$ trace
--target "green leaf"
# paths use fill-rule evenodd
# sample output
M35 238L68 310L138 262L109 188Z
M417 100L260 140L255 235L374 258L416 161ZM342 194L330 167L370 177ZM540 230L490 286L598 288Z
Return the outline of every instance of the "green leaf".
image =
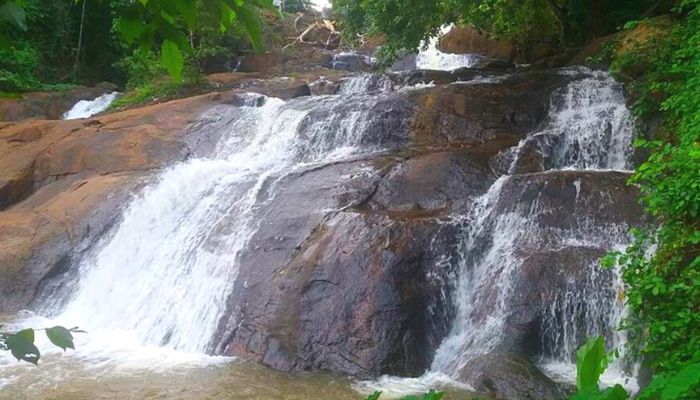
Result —
M40 352L34 344L34 329L26 329L17 333L8 335L6 338L5 342L11 353L18 361L23 360L37 365L40 358Z
M161 61L166 68L171 77L176 81L182 81L182 73L184 65L184 58L180 49L174 42L166 39L163 42L161 46Z
M370 395L365 399L367 400L378 400L382 393L383 392L377 391L376 391Z
M195 1L187 0L176 0L176 6L178 11L187 25L190 29L194 29L197 19L197 4Z
M597 389L599 379L605 369L607 357L605 352L604 339L601 337L591 339L577 351L577 388L581 391L592 389Z
M46 329L46 334L49 339L52 343L58 347L63 349L65 352L67 348L75 349L73 341L73 337L70 331L64 327L58 326Z
M431 391L429 392L422 397L422 400L440 400L443 398L444 394L443 392L437 392L433 390L429 390Z
M25 31L27 30L26 19L26 14L25 9L13 2L9 2L0 6L0 20L5 20L11 23L21 30Z
M571 397L570 400L627 400L630 396L622 386L618 384L613 387L601 391L596 388L590 388L586 390L580 391Z
M122 36L127 43L127 44L131 44L143 34L146 29L146 25L144 24L142 20L130 19L124 18L120 18L118 22L119 31Z

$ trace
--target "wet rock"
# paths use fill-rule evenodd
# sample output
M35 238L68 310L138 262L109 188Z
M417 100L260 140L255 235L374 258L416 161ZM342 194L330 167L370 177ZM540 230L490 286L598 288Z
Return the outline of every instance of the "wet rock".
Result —
M512 62L493 58L482 58L474 62L474 64L470 67L474 69L487 70L506 70L511 69L516 67Z
M516 354L504 353L490 353L473 359L462 371L460 379L467 382L471 382L475 390L485 392L498 399L519 400L562 400L568 397L568 392L546 376L527 359Z
M490 80L459 83L437 87L427 91L416 91L411 93L417 108L413 121L413 140L436 143L443 142L458 142L491 139L500 135L507 135L523 138L542 124L547 116L550 95L556 89L566 84L571 77L547 72L535 72L531 73L501 76L499 80Z
M417 60L416 62L417 55L414 53L412 53L399 58L396 62L389 67L389 71L392 72L409 71L417 69Z
M427 84L431 83L438 84L445 84L453 82L457 80L457 77L448 71L428 70L411 70L409 71L404 71L393 73L389 73L388 75L397 86L413 86L419 84Z
M117 86L113 84L105 82L90 88L86 87L79 87L63 91L23 93L19 98L0 99L0 121L19 121L31 119L60 119L64 113L68 111L74 104L81 100L92 100L104 94L113 92L117 90Z
M309 84L309 88L312 95L316 96L321 95L330 95L334 94L339 90L340 84L336 82L322 78L312 82Z
M231 93L200 96L85 120L63 121L33 121L4 125L0 130L0 278L0 312L12 312L25 308L44 293L63 283L62 275L85 244L94 242L118 217L119 211L137 188L150 176L173 162L183 160L189 156L190 150L186 136L188 126L206 109L219 102L226 102L238 95Z
M537 174L517 175L510 177L504 185L496 208L498 213L517 212L527 216L531 206L538 203L544 205L550 211L536 214L537 223L562 229L575 229L580 227L581 218L585 216L593 225L602 226L612 224L640 225L645 222L646 216L638 202L638 191L626 183L630 173L615 171L583 171L565 170L563 171L550 171Z
M505 312L501 338L495 349L523 356L560 356L552 353L558 337L552 328L567 325L568 336L576 335L581 342L590 334L586 326L599 323L595 318L596 312L607 309L612 310L618 295L613 288L613 273L599 268L600 259L614 242L622 239L630 226L639 226L646 223L645 216L637 201L638 194L635 188L626 185L627 173L608 171L549 171L549 172L509 176L504 182L493 211L496 222L502 217L514 230L508 238L509 263L515 272L509 289L497 303L498 281L485 281L480 301L475 306L471 317L484 322L494 313ZM490 360L485 372L499 371L502 366ZM464 374L465 382L472 384L474 376ZM485 236L479 241L488 243L492 236ZM513 397L518 398L540 398L536 391L531 397ZM611 288L609 293L602 292L600 288ZM470 361L470 367L479 363ZM585 303L579 299L588 299Z
M369 71L374 67L370 57L357 53L343 52L335 55L329 63L329 67L332 69L342 70L352 72L365 72Z
M298 173L284 178L270 192L285 194L271 200L259 214L260 226L251 243L251 250L243 254L238 280L230 302L230 318L222 322L219 347L226 353L252 358L276 369L289 370L319 369L347 373L361 377L374 377L380 374L420 375L430 364L433 352L447 332L452 306L444 287L452 269L455 246L455 226L440 223L437 218L466 203L486 190L490 178L486 169L475 163L463 152L420 154L403 160L384 156L370 160L336 164Z
M478 164L475 157L467 152L437 152L410 158L392 168L380 182L369 204L372 209L385 209L398 211L409 210L442 210L453 209L453 202L463 203L465 198L473 196L475 192L485 192L494 180L484 172L484 166Z
M557 142L557 137L545 133L541 133L527 138L514 152L512 159L512 164L508 173L515 174L520 174L542 172L552 168L552 160L550 159Z

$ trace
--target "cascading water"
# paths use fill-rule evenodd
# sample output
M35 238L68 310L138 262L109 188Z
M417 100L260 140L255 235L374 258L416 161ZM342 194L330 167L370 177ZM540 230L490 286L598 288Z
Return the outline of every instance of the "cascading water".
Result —
M457 312L452 331L439 348L434 359L432 370L457 377L462 369L474 358L490 352L507 342L506 322L514 311L508 301L515 296L513 284L525 261L523 249L531 253L546 250L564 249L568 246L606 249L627 244L627 226L593 224L583 219L573 228L555 228L538 224L538 217L553 212L542 205L518 206L506 212L497 209L502 189L513 177L508 175L500 178L485 195L480 198L470 214L465 217L459 277L455 294ZM576 71L588 75L585 79L576 80L552 99L549 122L544 130L523 141L515 152L515 164L526 141L548 138L542 151L547 152L548 169L554 171L567 169L618 170L627 168L634 123L625 105L622 88L606 74L587 71ZM595 265L586 265L590 269L587 288L574 287L556 297L542 323L547 362L571 365L577 348L585 337L616 331L625 309L617 298L620 282L611 279ZM623 344L624 334L607 334L615 347Z
M63 114L62 119L67 120L88 118L104 111L118 98L121 93L117 92L111 92L113 93L108 93L91 100L82 100L78 102L68 111Z
M356 152L377 150L373 143L366 143L366 133L372 118L371 107L382 98L381 93L365 94L376 86L366 82L384 81L371 76L362 76L346 82L343 89L344 96L320 96L287 101L250 94L244 107L234 110L239 117L219 124L222 136L211 155L182 163L169 169L129 205L117 227L81 264L77 290L68 295L67 304L57 318L95 330L123 330L135 335L139 343L199 353L208 352L220 317L224 314L226 300L236 278L237 256L255 231L253 210L264 197L260 190L268 179L276 178L305 165L328 162L350 156ZM226 107L214 111L226 116ZM64 303L55 298L50 304Z
M248 94L242 107L220 105L207 115L205 128L221 137L212 152L170 167L130 202L117 225L80 260L77 279L73 286L52 294L44 310L56 318L29 325L40 326L56 323L78 325L90 331L89 339L77 344L80 351L63 356L83 358L99 365L153 369L160 365L217 363L229 360L202 356L213 351L217 327L237 277L239 253L246 248L258 227L254 215L259 206L277 195L273 186L285 175L315 165L351 158L391 147L391 134L377 105L391 96L408 96L406 90L393 91L392 82L384 75L365 75L343 82L338 95L307 97L287 101ZM473 358L494 349L506 342L506 323L513 313L509 303L514 293L514 280L524 262L523 251L555 251L568 248L607 248L625 245L627 226L595 223L582 218L574 227L549 227L538 224L537 219L551 211L541 204L516 206L504 210L498 206L504 190L518 175L515 167L533 142L542 156L544 168L558 174L561 170L626 170L634 128L620 86L605 74L576 69L576 79L551 99L550 114L546 126L513 148L511 174L501 177L474 205L468 215L454 215L461 227L459 274L454 283L456 314L452 330L437 351L431 370L424 378L399 381L404 393L446 384ZM625 312L617 298L620 282L614 274L606 274L589 264L587 285L556 293L542 320L540 360L544 370L554 375L569 369L575 351L583 337L613 331ZM456 64L439 62L430 66L446 70L469 64L463 59ZM624 335L616 333L606 335L613 346L624 342ZM378 381L383 388L391 386L391 380ZM126 341L127 349L113 347Z
M441 35L433 38L429 39L427 43L422 44L419 52L416 57L416 68L420 69L435 70L444 70L449 71L464 67L471 67L479 60L484 57L474 54L453 54L441 52L438 48L440 37L450 31L454 25L446 25L441 28Z

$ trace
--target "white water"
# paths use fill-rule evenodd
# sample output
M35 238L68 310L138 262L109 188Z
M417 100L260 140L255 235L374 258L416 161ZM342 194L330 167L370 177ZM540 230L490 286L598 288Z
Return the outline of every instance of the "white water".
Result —
M552 212L538 203L528 209L518 206L508 213L497 213L496 208L502 188L512 178L507 175L500 178L476 204L465 225L460 276L455 297L458 312L451 332L437 351L431 370L455 376L475 357L495 350L507 340L506 324L512 310L508 308L508 300L515 295L512 285L525 260L523 254L541 251L564 249L571 246L608 249L627 245L627 226L594 224L580 217L576 227L567 229L542 226L537 222L538 217ZM625 105L621 87L606 74L587 72L590 77L570 83L564 92L553 97L550 113L550 122L545 130L536 134L553 136L557 145L550 149L554 169L624 169L627 165L633 133L632 118ZM544 322L544 340L548 340L549 359L544 362L552 372L557 364L572 367L576 350L586 336L598 335L616 331L624 312L624 306L616 297L622 283L609 281L595 264L581 267L589 269L588 287L583 290L575 286L557 298ZM610 380L624 380L622 366L619 362L609 373ZM614 348L622 345L626 339L623 334L608 335ZM586 323L583 331L579 331L580 322ZM486 249L482 249L483 243L490 243Z
M87 118L107 110L114 100L118 98L120 94L119 92L112 92L98 97L92 100L82 100L78 102L68 111L63 114L62 119L67 120Z
M237 273L237 253L244 248L257 226L251 215L259 201L264 201L272 194L260 192L265 182L305 166L350 157L361 152L381 151L381 146L368 146L368 129L372 124L372 104L392 90L381 77L364 75L343 85L340 96L323 96L287 101L251 95L248 104L237 111L243 116L223 125L222 137L212 154L172 166L129 204L120 223L81 263L77 290L69 295L66 307L55 311L53 319L30 316L20 321L23 326L78 325L90 332L89 339L79 338L78 351L67 356L83 359L93 367L117 369L153 369L214 364L231 361L227 358L206 356L212 345L211 341ZM560 230L541 228L532 221L547 209L516 209L504 215L493 211L502 187L510 177L499 179L468 216L456 216L464 223L461 268L456 297L458 311L453 330L438 351L431 372L418 379L384 377L376 381L359 383L357 389L363 392L379 389L400 395L445 385L466 386L454 383L455 373L472 358L498 346L503 340L503 327L509 314L506 306L514 276L523 260L517 255L520 247L552 249L574 245L599 247L625 243L626 226L596 226L583 220L578 229ZM588 79L576 81L553 99L549 124L536 135L554 138L550 156L553 169L625 169L633 129L621 90L606 74L590 73ZM547 340L554 344L543 369L570 380L572 351L578 346L579 326L560 312L570 310L580 292L562 295L552 306ZM594 323L584 328L585 335L616 327L625 309L609 297L593 298L583 312ZM226 121L230 109L225 106L212 111L212 118ZM477 305L494 304L488 316L473 315ZM622 378L620 369L612 371L611 380ZM624 336L613 335L615 345L624 341ZM3 372L10 361L0 359ZM485 250L476 243L491 243ZM10 383L13 373L4 373ZM542 236L555 239L540 242Z
M275 195L271 189L262 191L263 184L305 167L352 157L361 152L379 151L382 147L367 132L373 119L372 106L382 99L383 93L366 94L364 80L373 78L362 76L348 83L343 96L316 96L286 101L255 95L246 95L244 107L220 106L204 117L211 122L206 128L217 130L221 137L211 154L174 165L133 199L123 213L119 224L81 260L76 287L69 293L62 291L54 293L41 313L52 318L30 315L15 320L17 327L32 326L77 325L89 332L89 340L77 342L78 350L66 356L84 360L86 365L103 373L106 368L156 370L161 367L193 367L231 361L227 358L205 356L214 347L212 342L219 320L225 313L226 301L237 277L238 255L258 227L252 216L257 205ZM5 375L19 374L9 356L0 360Z
M541 226L537 219L553 211L536 202L532 207L517 205L509 212L499 213L495 209L504 186L512 179L509 174L498 179L487 192L476 201L468 215L454 217L455 222L463 226L459 275L454 296L457 312L452 329L437 351L430 371L418 378L383 377L377 380L362 382L358 388L365 390L384 390L396 397L404 395L407 387L412 393L421 393L435 387L460 387L458 380L461 371L474 358L497 349L507 341L507 321L518 312L509 308L509 299L515 295L513 286L527 255L541 251L556 251L572 247L610 249L624 248L628 242L628 227L620 224L602 224L580 218L574 228L567 229ZM607 74L583 69L561 71L562 73L585 78L576 80L552 97L548 122L542 132L536 132L513 149L516 161L526 141L548 139L541 150L547 154L550 170L624 170L628 168L634 129L633 119L626 107L623 88ZM586 268L588 276L586 288L571 286L568 291L558 294L544 318L542 340L548 354L542 355L538 363L541 369L555 380L571 383L575 381L575 353L587 336L605 335L608 346L622 350L626 339L625 334L617 329L626 312L620 295L622 283L617 271L603 272L596 261L579 268ZM636 366L629 366L617 359L608 369L601 379L604 385L622 384L632 391L637 391ZM570 212L576 213L576 208L587 206L577 197L577 205ZM582 183L578 181L573 183L580 192Z
M416 57L416 66L418 69L441 70L449 71L464 67L472 67L477 61L484 57L474 54L456 54L444 53L437 48L441 37L452 29L453 25L446 25L441 28L441 34L432 38L426 43L422 43L419 52Z

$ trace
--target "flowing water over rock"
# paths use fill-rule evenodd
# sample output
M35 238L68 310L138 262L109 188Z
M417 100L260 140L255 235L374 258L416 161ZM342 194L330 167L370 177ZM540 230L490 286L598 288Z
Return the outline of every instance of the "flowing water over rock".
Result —
M241 389L262 391L259 398L308 398L310 391L329 390L337 399L353 398L352 380L309 375L289 393L268 393L259 385L261 372L241 372L231 356L245 357L282 371L325 370L366 379L385 374L414 377L357 382L360 391L398 386L412 391L453 385L459 393L469 387L516 399L524 389L550 399L562 393L534 364L557 378L572 365L575 350L588 335L607 334L610 344L619 345L626 339L614 331L625 311L617 296L621 285L615 272L595 269L598 258L611 248L626 245L628 226L642 222L634 191L625 187L633 129L622 88L607 75L582 69L473 79L469 84L419 82L409 90L394 90L406 83L383 75L363 75L342 82L338 95L306 96L287 101L256 94L237 94L234 99L209 108L189 129L190 158L165 169L134 195L111 230L70 258L71 264L41 280L34 306L39 314L22 315L14 324L37 326L53 324L79 325L91 332L79 340L77 353L47 355L45 369L34 381L4 357L0 362L7 388L16 394L21 386L32 385L40 396L47 393L41 382L63 382L62 364L78 376L102 375L110 385L120 386L120 378L144 376L171 386L180 376L199 377L224 394ZM208 390L196 395L188 386L179 398L194 399L214 395ZM515 388L524 375L533 387ZM140 395L115 389L118 398ZM621 378L626 366L619 363L616 378ZM284 379L274 375L280 389Z
M114 100L116 100L120 94L119 92L111 92L113 93L108 93L91 100L82 100L78 102L68 111L62 115L62 119L67 120L87 118L107 110Z

